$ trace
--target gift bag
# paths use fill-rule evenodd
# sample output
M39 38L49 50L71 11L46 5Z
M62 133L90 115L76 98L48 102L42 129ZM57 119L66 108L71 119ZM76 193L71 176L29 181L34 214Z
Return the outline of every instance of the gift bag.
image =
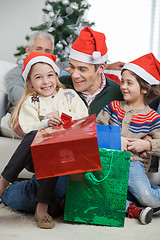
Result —
M121 150L121 130L119 126L105 125L97 125L97 135L99 149L100 148L112 149Z
M66 197L65 209L64 216L64 220L69 221L81 222L86 223L112 226L119 227L123 227L124 225L125 211L127 194L128 182L129 167L130 161L130 152L127 152L115 150L99 149L100 153L100 157L102 166L102 170L93 172L89 172L84 174L76 174L69 176L69 180Z
M82 172L92 171L101 169L101 166L99 152L97 139L96 124L96 116L94 113L93 115L77 120L69 122L65 124L40 130L38 132L31 146L31 150L35 172L37 179L52 177L61 175L65 175Z

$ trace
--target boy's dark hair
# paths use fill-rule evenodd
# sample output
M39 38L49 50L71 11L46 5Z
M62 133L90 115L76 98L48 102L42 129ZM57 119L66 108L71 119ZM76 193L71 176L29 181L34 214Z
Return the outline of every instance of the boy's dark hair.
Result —
M135 76L140 86L141 91L143 89L147 91L148 92L144 95L144 99L145 103L149 104L150 103L155 99L160 96L160 84L158 85L151 85L148 83L142 78L133 72L127 69L123 69L121 73L126 70L127 70L134 76Z

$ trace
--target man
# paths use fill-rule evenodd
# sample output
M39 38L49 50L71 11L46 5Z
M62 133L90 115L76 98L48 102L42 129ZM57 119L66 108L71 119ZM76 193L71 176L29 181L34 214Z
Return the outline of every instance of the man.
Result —
M107 104L113 100L117 99L122 100L122 93L121 95L119 84L105 77L103 72L106 67L106 61L108 60L107 47L105 41L105 35L102 33L94 31L90 27L85 27L81 32L79 36L75 41L72 46L70 56L70 76L63 76L61 80L67 87L73 87L84 101L88 107L89 115L94 113L98 114L103 107ZM34 212L36 207L35 198L38 187L38 183L34 177L33 179L24 181L20 183L15 184L11 184L5 192L2 197L2 201L7 205L11 207L16 210L22 210L28 212ZM30 146L36 134L36 131L32 131L32 132L26 135L17 149L14 154L12 158L31 158ZM64 196L65 194L67 179L58 178L64 180L62 184L59 184L59 189L63 189ZM53 212L52 209L53 205L51 205L49 209L49 213L51 216ZM53 198L54 200L55 192Z

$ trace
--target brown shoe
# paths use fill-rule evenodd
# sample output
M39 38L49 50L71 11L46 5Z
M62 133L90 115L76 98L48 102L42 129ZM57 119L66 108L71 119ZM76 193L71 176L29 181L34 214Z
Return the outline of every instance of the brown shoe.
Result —
M41 218L36 214L38 213L35 213L35 220L37 223L37 225L39 228L52 229L55 225L52 218L49 214L46 215Z

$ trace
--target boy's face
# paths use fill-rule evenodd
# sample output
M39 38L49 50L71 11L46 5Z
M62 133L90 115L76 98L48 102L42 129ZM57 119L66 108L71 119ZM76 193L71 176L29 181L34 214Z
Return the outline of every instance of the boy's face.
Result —
M123 95L124 100L128 102L129 103L137 103L139 104L144 102L144 94L146 94L146 90L143 89L141 90L140 86L135 76L130 73L130 71L126 70L122 73L121 85L120 88Z
M101 71L97 70L96 72L94 64L90 64L78 61L71 58L70 61L70 73L72 80L74 88L77 92L85 92L92 95L100 86L98 85L101 85L101 80L100 75L101 77Z

